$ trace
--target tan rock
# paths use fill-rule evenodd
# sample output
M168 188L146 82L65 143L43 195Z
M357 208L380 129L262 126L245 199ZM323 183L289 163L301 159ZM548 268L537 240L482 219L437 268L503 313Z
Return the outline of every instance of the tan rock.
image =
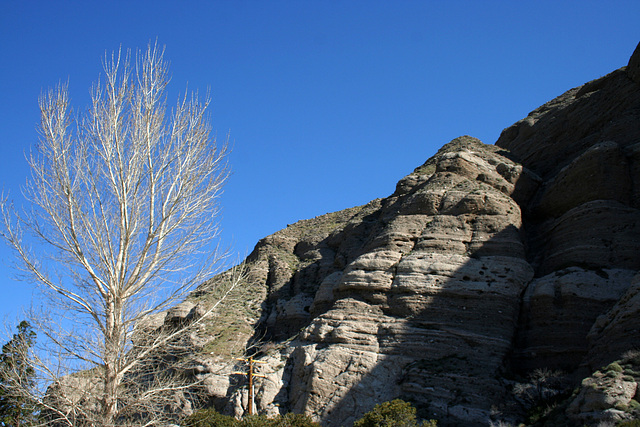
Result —
M301 221L261 240L247 260L247 318L256 318L247 332L234 337L268 363L267 379L259 385L258 410L271 414L293 411L308 414L328 426L348 425L378 403L401 396L444 425L489 425L500 411L517 421L523 414L510 391L511 375L525 375L534 368L562 368L575 375L597 363L607 364L639 342L640 286L636 275L640 267L640 93L637 49L627 67L571 90L544 105L504 131L494 147L466 135L443 146L433 157L398 182L394 194L362 206ZM619 376L588 380L570 411L575 420L623 418L616 406L628 404L635 391L635 381ZM226 380L205 369L208 396L227 396L230 412L240 415L247 406L247 394L231 381L223 394ZM176 318L188 316L186 305ZM214 324L208 328L218 334L221 327ZM193 298L207 298L203 289ZM220 342L209 336L209 345Z
M611 371L606 376L598 372L592 376L583 380L578 395L573 399L566 412L573 421L579 423L589 422L589 424L605 421L616 421L623 420L628 418L624 411L618 408L627 407L631 400L636 395L637 385L635 381L626 379L622 374L616 374Z

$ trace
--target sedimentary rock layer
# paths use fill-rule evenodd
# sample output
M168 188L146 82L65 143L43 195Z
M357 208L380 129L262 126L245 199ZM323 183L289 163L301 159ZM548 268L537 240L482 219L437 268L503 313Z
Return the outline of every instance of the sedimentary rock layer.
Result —
M267 413L294 411L312 415L327 426L348 425L379 402L401 397L414 402L421 416L440 419L440 425L487 425L493 420L521 421L522 405L512 394L513 379L536 368L563 369L574 377L615 360L639 342L640 195L640 51L636 50L627 67L562 94L504 131L495 145L486 145L466 135L445 145L436 155L399 182L393 195L362 206L298 222L260 241L247 260L246 300L253 304L234 343L242 342L265 363L260 369L267 379L258 382L257 409ZM237 381L228 380L229 363L200 352L198 373L207 386L207 399L240 415L248 402ZM206 328L198 338L205 348L220 348L221 339L208 336ZM571 418L585 422L579 403L571 406ZM207 285L198 291L194 301L208 294ZM219 317L222 326L233 314ZM211 329L222 335L219 325Z

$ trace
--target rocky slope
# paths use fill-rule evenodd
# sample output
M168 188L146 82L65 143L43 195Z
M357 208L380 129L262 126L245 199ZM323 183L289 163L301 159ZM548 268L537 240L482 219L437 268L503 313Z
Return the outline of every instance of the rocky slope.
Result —
M394 194L369 204L297 223L261 240L246 261L246 284L234 291L225 309L194 340L194 372L206 385L205 402L240 415L248 403L239 378L232 376L233 356L249 351L263 362L256 396L258 409L267 413L294 411L312 415L327 426L349 425L377 403L399 397L414 402L421 416L440 419L441 425L487 425L496 420L522 421L526 406L514 391L519 379L538 368L562 369L573 383L617 359L640 343L640 66L640 49L636 49L628 66L566 93L530 113L527 117L505 130L495 145L486 145L468 135L454 140L397 184ZM575 402L571 419L580 424L631 416L625 411L605 413L606 404L589 416ZM185 305L194 309L215 297L213 282L203 285ZM626 397L635 398L635 379L627 374Z

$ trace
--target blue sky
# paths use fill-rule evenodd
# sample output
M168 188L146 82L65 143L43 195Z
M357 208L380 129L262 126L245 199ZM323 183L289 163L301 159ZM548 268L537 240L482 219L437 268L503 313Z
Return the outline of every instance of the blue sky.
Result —
M492 145L503 129L564 91L624 66L640 38L640 1L311 1L34 1L0 0L0 184L20 204L20 187L29 175L23 155L37 140L37 99L41 91L67 79L76 112L88 106L90 86L100 73L105 50L145 48L150 40L166 46L166 58L171 61L170 101L186 89L212 92L212 126L221 140L229 133L235 148L230 158L233 173L223 196L222 243L241 255L248 254L259 239L295 221L362 204L391 194L398 180L428 159L438 148L459 135L470 134ZM29 306L32 285L11 280L10 254L3 246L0 250L0 314L14 319L20 306Z

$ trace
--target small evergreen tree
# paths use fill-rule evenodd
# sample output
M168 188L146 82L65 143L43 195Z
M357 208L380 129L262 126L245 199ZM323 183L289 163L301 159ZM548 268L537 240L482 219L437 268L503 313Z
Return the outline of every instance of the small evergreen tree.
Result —
M17 327L18 333L13 335L13 338L2 347L2 353L0 357L0 425L16 427L31 425L35 418L36 406L33 401L18 392L22 389L34 387L34 371L29 362L29 352L35 342L36 334L27 321L22 321Z
M385 402L378 404L361 418L354 423L353 427L436 427L438 423L434 420L425 421L418 423L416 415L416 408L409 403L400 399L396 399L391 401Z

